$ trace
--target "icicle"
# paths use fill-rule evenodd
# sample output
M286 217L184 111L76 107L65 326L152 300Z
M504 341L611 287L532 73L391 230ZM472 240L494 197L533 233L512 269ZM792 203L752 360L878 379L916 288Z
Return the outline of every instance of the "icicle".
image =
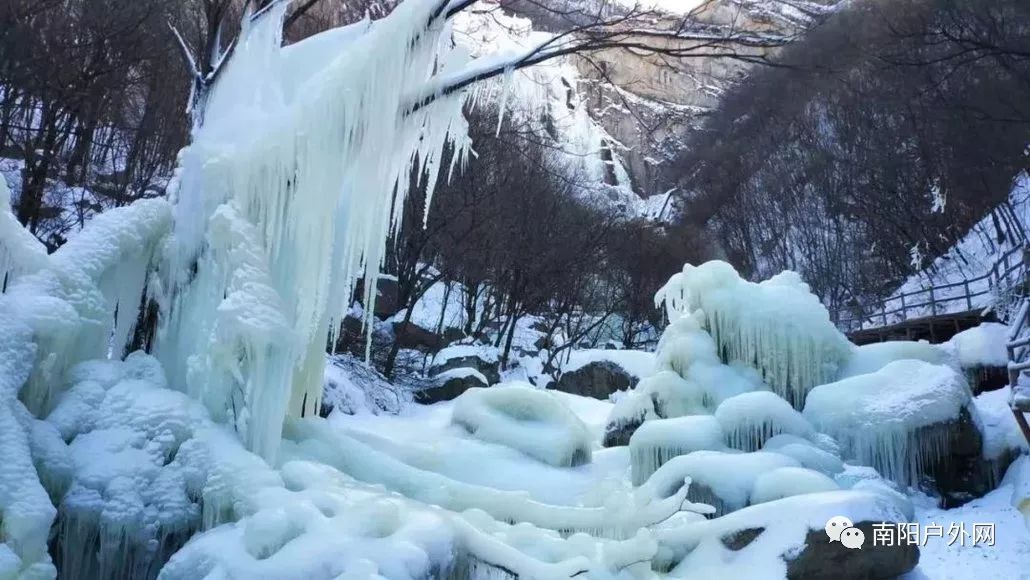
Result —
M273 457L282 422L270 406L254 417L254 399L221 386L225 371L246 379L251 394L290 391L281 415L304 416L319 411L325 348L332 321L343 320L355 280L366 279L366 324L369 329L375 300L375 280L384 258L385 239L396 228L416 159L428 180L436 182L446 143L453 141L459 158L468 149L461 94L443 95L413 111L410 105L440 70L452 70L463 64L468 54L452 48L447 26L437 23L425 31L434 2L402 3L388 18L322 34L287 48L281 46L281 23L287 3L276 3L245 32L207 100L204 125L183 155L176 216L175 244L169 254L161 306L165 315L154 347L175 383L199 395L214 416L232 415L266 434L250 436L251 445L263 440L261 455ZM246 349L216 366L197 364L213 340L213 324L234 270L210 246L210 219L227 201L254 230L256 249L267 269L267 285L290 332L270 336L261 349ZM353 58L355 54L376 54L376 58Z

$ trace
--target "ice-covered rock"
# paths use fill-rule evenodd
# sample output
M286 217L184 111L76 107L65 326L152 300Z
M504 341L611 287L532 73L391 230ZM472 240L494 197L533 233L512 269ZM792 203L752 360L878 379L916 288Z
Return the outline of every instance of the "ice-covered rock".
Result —
M964 377L953 368L917 360L892 361L876 372L849 378L812 389L805 406L804 415L818 429L835 437L840 444L843 457L875 468L887 478L902 485L915 485L924 475L945 474L959 456L980 456L980 436L969 414L971 395Z
M715 417L721 425L726 436L726 442L731 447L745 451L757 451L772 437L783 434L788 434L806 438L814 436L814 430L807 420L786 401L774 393L766 391L758 391L737 395L723 401L715 411Z
M672 458L701 450L722 451L725 447L723 430L716 418L706 415L698 415L679 418L649 421L643 424L632 436L629 443L631 458L632 480L634 485L641 485L659 468Z
M716 344L718 354L723 361L740 361L761 371L762 376L772 389L799 410L809 389L834 379L851 354L852 346L833 324L826 309L795 272L786 271L758 284L743 280L728 263L713 260L700 266L687 265L656 294L656 301L665 303L670 321L696 313Z
M800 463L789 457L777 453L765 452L740 453L713 451L697 451L692 453L672 458L658 469L641 487L646 493L659 497L668 497L682 487L684 479L692 481L687 497L693 501L714 506L718 515L727 514L747 506L757 478L763 474L782 467L800 467Z
M508 446L546 463L557 466L575 466L590 462L593 439L588 428L559 398L550 393L527 384L511 383L487 389L477 388L468 390L455 401L451 422L464 428L473 436L484 441Z

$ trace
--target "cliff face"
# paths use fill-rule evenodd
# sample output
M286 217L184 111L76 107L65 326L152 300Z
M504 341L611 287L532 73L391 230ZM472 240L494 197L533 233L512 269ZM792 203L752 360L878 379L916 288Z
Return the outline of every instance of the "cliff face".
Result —
M574 60L580 76L580 89L591 116L611 136L612 142L601 145L620 157L638 194L645 197L663 193L673 186L676 176L670 176L665 165L683 146L690 132L699 128L706 112L716 105L726 89L745 76L756 60L777 49L750 46L724 47L705 46L702 40L682 40L658 41L653 34L641 39L651 46L660 41L665 51L656 51L622 48L598 51ZM830 10L840 0L714 0L707 2L683 3L691 14L661 14L649 19L648 28L660 34L688 31L696 36L729 34L758 36L769 39L788 39L802 32ZM535 28L558 32L562 20L544 12L532 3L515 0L501 3L505 8L532 21ZM566 0L566 4L591 14L590 0ZM613 3L593 0L598 9ZM685 58L678 57L675 53L692 55Z

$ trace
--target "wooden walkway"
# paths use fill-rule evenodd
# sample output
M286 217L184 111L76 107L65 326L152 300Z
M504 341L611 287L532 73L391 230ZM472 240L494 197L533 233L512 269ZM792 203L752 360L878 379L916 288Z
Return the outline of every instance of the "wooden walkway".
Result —
M831 313L834 323L858 345L891 340L927 340L933 343L945 342L957 333L987 321L997 321L996 315L982 304L1007 296L1014 300L1027 294L1027 268L1030 263L1030 246L1017 246L1002 254L987 272L980 276L953 283L939 285L891 296L860 307Z

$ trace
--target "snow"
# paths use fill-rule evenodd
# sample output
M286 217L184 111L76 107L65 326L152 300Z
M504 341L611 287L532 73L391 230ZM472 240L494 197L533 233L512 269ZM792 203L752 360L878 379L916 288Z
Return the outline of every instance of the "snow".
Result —
M950 456L950 432L940 430L917 432L921 428L957 420L962 409L971 403L971 395L964 377L953 368L917 360L902 360L889 363L877 372L844 379L837 382L817 387L809 393L803 414L816 428L836 438L841 445L844 457L875 468L887 478L902 485L913 484L927 467Z
M837 490L841 488L829 477L816 471L802 467L782 467L762 474L755 481L750 496L751 505L773 501L787 497L805 494Z
M435 376L435 379L439 385L453 379L465 379L471 377L476 379L484 387L489 387L489 382L485 376L480 372L472 368L463 367L448 370Z
M723 430L716 418L711 416L700 415L677 418L648 421L635 431L630 440L629 448L631 457L632 479L634 485L639 485L645 482L655 471L672 458L700 450L722 451L725 447Z
M1009 404L1011 391L1009 385L997 390L984 392L975 397L973 401L983 438L983 454L986 459L994 460L1001 459L1009 452L1030 451L1025 437L1014 419L1011 408Z
M664 301L670 322L697 313L714 342L723 361L741 361L758 369L774 391L798 409L803 405L805 396L811 388L833 380L850 355L852 346L833 324L826 309L795 272L786 271L758 284L743 280L729 263L713 261L698 266L686 265L681 273L674 275L655 297L658 304Z
M774 393L766 391L757 391L738 395L724 400L715 411L715 417L722 426L726 436L726 442L731 447L745 451L756 451L762 448L766 441L774 436L782 434L790 434L802 437L810 437L814 435L814 431L807 420L784 400Z
M968 329L957 334L942 347L950 350L957 359L962 368L970 368L988 366L1003 367L1008 364L1007 342L1009 329L1007 325L996 323L983 323L978 326Z
M546 463L557 466L574 466L590 462L593 439L589 430L561 400L547 391L537 389L527 384L509 383L486 389L473 387L456 399L451 422L462 427L478 439L508 446Z
M955 578L1024 578L1027 572L1026 566L1030 559L1030 521L1010 502L1014 487L1008 483L997 489L956 509L940 511L930 497L917 504L916 520L924 532L928 525L933 524L944 527L945 538L930 537L920 548L920 563L916 570L905 576L905 580L943 580ZM953 525L960 526L971 535L974 524L993 523L995 530L995 546L974 545L970 538L965 538L965 545L955 542L949 546L948 530Z

